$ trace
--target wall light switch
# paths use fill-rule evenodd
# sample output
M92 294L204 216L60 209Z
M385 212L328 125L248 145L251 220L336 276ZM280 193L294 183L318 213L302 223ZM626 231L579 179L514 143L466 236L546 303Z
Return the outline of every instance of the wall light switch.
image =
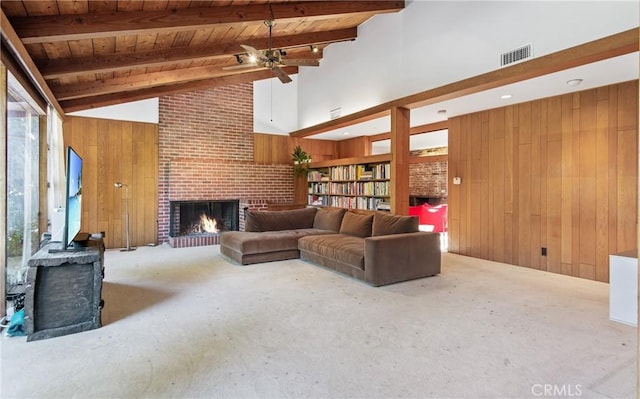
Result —
M453 180L453 184L456 185L460 185L461 183L461 178L459 177L454 177Z

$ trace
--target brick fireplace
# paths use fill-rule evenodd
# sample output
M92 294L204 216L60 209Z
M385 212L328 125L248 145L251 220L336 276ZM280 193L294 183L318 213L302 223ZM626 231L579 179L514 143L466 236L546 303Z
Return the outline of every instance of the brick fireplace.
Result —
M244 230L244 208L263 209L270 203L289 203L294 201L294 178L291 164L258 164L254 162L253 119L253 83L248 83L162 97L159 101L159 194L158 241L176 246L214 245L218 243L217 235L193 234L188 238L176 240L171 229L171 222L175 215L175 209L172 214L172 204L191 202L199 204L232 200L238 203L238 230Z
M237 231L239 227L239 200L201 200L199 201L170 201L169 242L172 247L181 247L219 244L219 233L226 231Z

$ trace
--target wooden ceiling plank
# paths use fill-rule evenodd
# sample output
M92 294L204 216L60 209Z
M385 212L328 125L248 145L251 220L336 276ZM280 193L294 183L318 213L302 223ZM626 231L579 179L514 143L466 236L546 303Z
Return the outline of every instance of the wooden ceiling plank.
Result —
M120 12L125 12L142 11L143 9L144 2L139 0L118 0L117 3L117 11Z
M57 42L53 43L43 43L43 48L49 59L69 59L72 55L70 47L68 42Z
M116 45L115 50L116 54L124 54L131 53L135 52L137 37L135 36L118 36L116 39ZM83 57L75 57L77 61ZM96 57L91 57L94 58Z
M22 1L3 1L1 5L3 10L5 14L13 17L20 16L24 17L28 16L27 10L25 8Z
M168 9L169 5L169 1L167 0L156 0L148 1L148 0L143 2L142 9L145 11L149 11L164 10Z
M87 0L83 1L59 1L58 4L59 13L62 15L84 14L89 12L89 6Z
M163 86L122 93L116 93L64 101L61 103L66 112L71 112L90 109L104 106L120 104L128 102L152 98L179 93L208 89L228 85L244 83L271 78L273 77L271 71L266 70L256 72L220 77L168 86ZM293 74L297 73L297 68L293 67L288 67L284 69L289 74Z
M173 43L175 40L178 33L176 32L162 32L157 35L155 41L154 45L153 50L159 50L159 51L168 49L172 48Z
M268 38L258 40L252 40L242 43L222 43L202 48L191 47L157 50L100 56L95 56L77 59L42 61L39 66L42 73L48 80L64 76L125 70L137 66L141 67L146 66L150 67L166 65L184 61L198 61L218 57L223 57L244 52L239 44L247 44L259 49L268 48ZM299 35L278 37L273 39L273 47L285 49L293 47L300 47L312 44L351 40L355 39L357 35L357 28L351 28L326 32L311 32Z
M48 60L48 56L44 47L41 43L36 44L24 45L30 55L34 61L34 62L38 63L42 60Z
M135 52L142 52L153 51L157 34L150 33L148 34L141 34L136 36L136 41Z
M171 47L188 47L195 34L195 31L181 31L183 32L178 32L175 34L174 39L171 45Z
M88 0L89 13L109 13L117 11L117 0L101 1L96 1Z
M210 29L198 29L194 31L194 35L188 46L191 47L198 47L202 46L207 43L212 32L212 30Z
M53 0L46 0L44 1L23 1L25 9L30 17L39 16L57 16L61 14L58 8L57 1Z
M306 137L329 131L374 119L374 115L384 116L381 112L396 107L416 108L448 100L553 73L579 66L635 52L639 50L639 29L635 28L626 31L520 63L411 95L387 102L361 111L289 133L293 137Z
M40 90L42 94L56 110L59 114L62 119L65 114L63 109L52 92L45 79L38 70L33 60L30 56L17 34L13 29L2 9L0 9L0 33L13 53L18 59L17 61L23 65L34 84Z
M249 73L256 69L223 70L223 66L217 65L203 67L184 69L178 69L167 71L159 71L133 75L123 78L117 78L98 80L82 83L67 85L56 85L52 84L51 88L58 100L66 100L112 93L137 90L153 86L168 85L183 82L197 80L202 80L223 75L229 75Z
M47 15L35 17L14 17L11 21L14 28L24 43L50 42L122 35L141 34L150 30L156 33L163 31L195 30L200 28L218 26L222 24L235 24L268 19L285 20L293 18L320 19L333 18L337 15L345 14L374 12L379 13L401 11L404 7L404 1L361 1L355 2L314 1L268 4L252 4L244 6L217 7L154 11L139 11L108 13L90 13L79 15Z
M80 58L85 57L89 55L93 55L94 51L93 40L73 40L67 42L70 52L70 56L73 58Z

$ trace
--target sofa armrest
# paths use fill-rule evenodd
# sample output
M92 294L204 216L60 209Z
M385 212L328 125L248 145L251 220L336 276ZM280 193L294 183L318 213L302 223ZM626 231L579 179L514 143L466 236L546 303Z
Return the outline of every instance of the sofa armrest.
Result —
M435 275L440 273L441 263L440 237L439 233L420 232L408 233L371 237L365 238L365 281L375 286L383 285L417 278Z

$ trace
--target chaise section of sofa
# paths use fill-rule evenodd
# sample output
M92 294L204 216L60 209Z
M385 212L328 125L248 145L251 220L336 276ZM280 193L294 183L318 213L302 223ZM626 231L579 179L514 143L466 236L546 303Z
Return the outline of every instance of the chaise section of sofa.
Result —
M265 211L247 210L245 224L245 231L232 231L222 233L220 239L220 250L222 254L243 265L282 260L299 258L298 239L308 235L334 234L337 230L330 230L335 224L322 215L316 216L317 208L305 208L301 209L282 211Z

